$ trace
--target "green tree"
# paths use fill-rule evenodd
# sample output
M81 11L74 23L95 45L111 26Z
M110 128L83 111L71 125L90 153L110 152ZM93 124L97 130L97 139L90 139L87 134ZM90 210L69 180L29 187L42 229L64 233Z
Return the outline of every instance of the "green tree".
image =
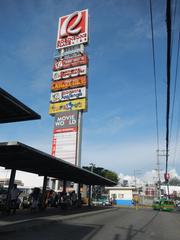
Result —
M118 184L119 179L118 174L114 172L107 169L105 169L101 167L97 167L93 166L93 168L90 166L84 166L83 168L89 171L92 171L93 169L93 172L101 176L113 181L117 184Z
M169 185L174 186L180 186L180 179L176 177L175 177L171 179L170 178Z
M109 179L115 182L116 182L117 185L119 181L119 178L117 174L117 173L114 172L106 169L104 169L102 176L104 176L104 177Z

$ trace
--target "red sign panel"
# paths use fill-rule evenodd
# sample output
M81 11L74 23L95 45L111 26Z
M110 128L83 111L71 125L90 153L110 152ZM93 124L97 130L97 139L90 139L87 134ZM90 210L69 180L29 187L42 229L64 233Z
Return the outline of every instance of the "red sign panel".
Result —
M59 19L58 32L57 39L56 48L59 49L66 47L73 46L78 44L87 43L88 41L88 10L86 9L87 10L78 11L66 16L60 17Z
M73 77L81 76L82 75L86 75L87 71L87 66L85 65L81 65L83 66L79 66L75 67L62 70L53 72L53 77L52 77L54 81L58 80L65 79Z
M82 65L87 65L88 63L88 57L85 55L81 55L83 56L79 56L67 59L56 59L53 67L53 70L56 71L63 69L74 67Z
M168 173L164 173L164 177L165 181L169 181L170 177L170 174Z

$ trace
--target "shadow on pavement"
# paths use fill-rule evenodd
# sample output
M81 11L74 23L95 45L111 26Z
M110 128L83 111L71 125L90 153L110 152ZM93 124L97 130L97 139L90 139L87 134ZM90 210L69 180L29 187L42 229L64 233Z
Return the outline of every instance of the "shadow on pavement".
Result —
M160 212L156 212L154 216L153 214L153 217L144 225L139 229L137 229L133 228L133 227L132 223L127 229L127 235L126 240L131 240L139 233L144 233L144 231L155 219L159 213Z
M102 210L110 208L111 207L98 207L94 206L92 207L86 206L81 207L83 208L79 208L73 209L63 210L59 208L49 208L42 211L43 210L40 210L36 212L31 213L30 209L20 210L19 209L15 215L6 213L1 213L0 216L0 229L1 227L1 221L6 222L15 222L21 220L28 220L29 218L32 219L40 217L45 217L57 215L61 216L74 215L72 214L84 213L89 212Z
M79 240L83 239L92 232L98 228L100 227L96 226L88 226L74 225L58 221L53 221L41 220L41 223L35 223L36 219L33 225L34 226L23 227L21 223L20 225L22 226L17 226L16 230L4 231L5 232L2 231L0 232L1 240L12 240L10 239L17 240L25 239L28 240L37 240L42 239L51 240L55 240L59 239L64 240L71 240L71 239L75 240Z
M34 213L30 213L30 211L19 212L15 215L1 216L0 219L0 240L7 240L34 239L32 240L41 239L55 240L59 239L64 240L69 240L74 239L72 240L90 239L95 236L97 232L103 226L99 225L92 225L94 224L88 225L68 224L65 219L61 218L61 216L68 216L73 218L73 214L85 213L89 212L96 213L102 210L110 209L106 207L84 207L80 209L73 209L64 211L60 209L46 209L46 211Z

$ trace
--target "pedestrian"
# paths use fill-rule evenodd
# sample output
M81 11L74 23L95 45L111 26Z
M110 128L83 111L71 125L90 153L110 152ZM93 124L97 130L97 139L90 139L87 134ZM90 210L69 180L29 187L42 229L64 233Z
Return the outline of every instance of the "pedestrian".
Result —
M10 192L10 211L11 209L13 210L13 214L17 213L16 212L16 209L19 207L20 201L18 198L22 191L21 191L17 188L17 184L14 184Z
M30 194L31 198L31 211L35 211L39 206L40 192L40 188L35 187L33 190L34 191Z

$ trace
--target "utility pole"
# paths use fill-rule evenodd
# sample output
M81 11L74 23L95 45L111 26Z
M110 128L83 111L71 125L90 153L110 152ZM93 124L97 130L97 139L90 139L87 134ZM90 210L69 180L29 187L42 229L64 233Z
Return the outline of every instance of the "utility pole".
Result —
M167 176L168 176L168 163L169 139L169 123L170 105L170 92L171 74L171 0L167 0L166 5L166 18L167 36L167 63L166 67L167 73L167 93L166 112L166 162L165 179L167 185L168 195L169 198L169 180Z
M135 188L137 188L137 177L136 179L137 174L140 174L141 172L142 171L138 169L134 169L134 178Z
M164 157L166 156L165 151L166 150L161 150L157 149L157 170L156 168L157 174L157 196L159 200L161 196L161 183L160 168L160 161L159 157Z

